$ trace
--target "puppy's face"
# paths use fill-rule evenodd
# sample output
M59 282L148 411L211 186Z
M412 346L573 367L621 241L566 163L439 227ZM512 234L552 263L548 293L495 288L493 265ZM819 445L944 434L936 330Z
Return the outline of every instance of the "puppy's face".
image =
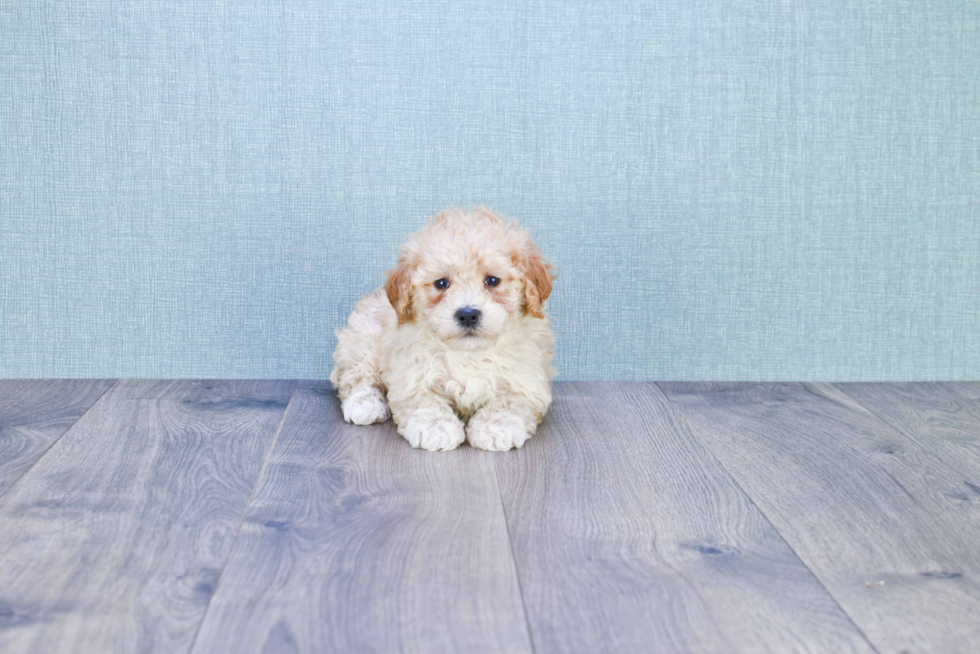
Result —
M513 223L508 223L486 210L477 210L468 214L456 211L443 212L403 246L398 266L389 273L386 290L390 302L398 315L399 323L421 322L436 336L455 349L478 350L491 346L505 329L512 316L523 314L543 318L542 305L550 294L553 278L549 266L527 234Z

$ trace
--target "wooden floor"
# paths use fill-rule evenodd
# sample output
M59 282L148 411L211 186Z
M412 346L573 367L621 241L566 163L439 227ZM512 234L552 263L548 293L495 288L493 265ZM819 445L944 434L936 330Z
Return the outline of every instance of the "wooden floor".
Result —
M980 384L718 384L564 383L555 386L555 403L537 435L520 451L492 454L465 448L445 454L412 450L388 424L360 428L344 424L329 382L241 381L0 381L0 652L423 652L980 652Z

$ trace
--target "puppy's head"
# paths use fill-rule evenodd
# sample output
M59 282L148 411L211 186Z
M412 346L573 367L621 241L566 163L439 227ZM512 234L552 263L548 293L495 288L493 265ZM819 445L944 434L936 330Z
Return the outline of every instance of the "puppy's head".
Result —
M490 347L504 330L513 316L526 315L543 318L543 306L551 292L554 273L528 234L512 221L505 221L482 207L469 213L450 209L439 214L402 246L397 267L389 272L385 287L388 298L398 317L399 323L414 322L423 324L452 348L474 350Z

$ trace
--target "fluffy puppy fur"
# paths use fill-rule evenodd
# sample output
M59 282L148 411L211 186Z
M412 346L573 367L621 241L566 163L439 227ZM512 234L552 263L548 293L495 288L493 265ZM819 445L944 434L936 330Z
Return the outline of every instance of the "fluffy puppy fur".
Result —
M338 390L345 420L363 426L393 417L400 433L414 448L451 451L467 439L474 448L500 451L522 446L533 433L550 405L554 337L544 308L554 280L552 269L525 230L481 207L469 213L451 209L440 213L402 246L397 266L389 271L385 286L359 300L344 329L339 330L331 380Z

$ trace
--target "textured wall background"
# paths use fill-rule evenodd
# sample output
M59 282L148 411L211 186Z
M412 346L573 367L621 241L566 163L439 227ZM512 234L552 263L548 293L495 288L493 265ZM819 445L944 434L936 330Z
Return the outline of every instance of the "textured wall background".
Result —
M564 2L557 1L213 2L5 0L0 9L0 376L326 377L334 338L357 296L378 285L404 237L443 206L485 204L524 221L562 272L551 307L559 336L558 366L564 379L980 379L980 4L974 0Z

